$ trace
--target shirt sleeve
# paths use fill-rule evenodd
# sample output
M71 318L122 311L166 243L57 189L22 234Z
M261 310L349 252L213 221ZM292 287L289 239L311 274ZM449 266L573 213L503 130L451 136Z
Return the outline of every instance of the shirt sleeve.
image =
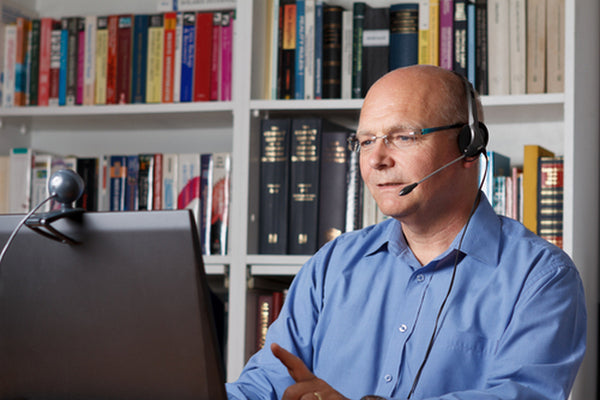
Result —
M274 357L270 349L270 344L274 342L301 358L312 371L313 350L312 343L312 337L322 302L324 262L322 262L324 251L320 251L304 265L294 279L286 297L284 305L276 321L271 324L267 334L265 346L248 361L237 381L226 384L228 399L276 399L281 398L286 388L294 383L287 370L279 360Z
M480 390L471 390L445 394L439 397L429 397L428 400L513 399L567 399L585 351L586 333L586 313L583 287L579 276L574 267L561 267L543 271L529 278L516 305L513 317L502 338L499 340L488 370L481 371L486 375L486 387ZM412 398L420 398L416 395Z

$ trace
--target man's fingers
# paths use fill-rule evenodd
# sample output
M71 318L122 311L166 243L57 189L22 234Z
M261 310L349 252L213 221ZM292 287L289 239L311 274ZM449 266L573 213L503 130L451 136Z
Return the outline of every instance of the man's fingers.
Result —
M314 374L309 370L301 359L296 356L275 343L271 344L271 349L273 353L286 367L291 377L297 382L305 381L310 380L315 378Z

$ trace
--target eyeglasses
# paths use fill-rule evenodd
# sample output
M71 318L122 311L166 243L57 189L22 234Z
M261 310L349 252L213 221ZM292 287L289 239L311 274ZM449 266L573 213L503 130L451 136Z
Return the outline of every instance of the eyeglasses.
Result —
M348 138L348 147L350 151L361 152L367 152L373 149L377 140L378 139L382 139L386 145L391 144L398 149L403 149L408 148L415 144L415 143L420 136L434 132L448 130L458 128L467 125L464 123L454 123L456 124L430 128L418 129L411 131L405 131L395 132L385 135L378 136L374 135L354 135Z

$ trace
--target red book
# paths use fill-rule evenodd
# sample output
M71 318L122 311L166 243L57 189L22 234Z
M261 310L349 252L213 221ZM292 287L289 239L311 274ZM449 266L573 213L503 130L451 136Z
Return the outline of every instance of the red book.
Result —
M221 71L220 78L221 82L220 85L221 89L220 98L221 101L230 101L232 98L232 56L234 11L228 12L224 12L222 16L221 45Z
M163 64L162 101L165 103L172 103L174 94L174 77L175 61L176 39L177 17L177 12L168 12L164 14L164 51Z
M131 103L131 61L133 26L133 15L120 15L118 18L118 27L117 36L118 40L117 47L117 61L116 92L117 104L124 104ZM110 30L109 32L109 42L110 40Z
M60 68L61 60L61 44L62 26L61 21L57 20L52 21L51 40L50 65L49 88L49 94L48 105L59 105Z
M157 153L154 155L153 186L153 210L162 210L163 186L163 153Z
M214 12L213 15L212 43L211 66L210 100L215 102L219 100L221 63L221 48L220 44L221 40L221 26L222 12Z
M39 66L38 95L38 106L48 106L50 91L50 69L51 39L54 20L51 18L42 18L41 21L40 49Z
M210 97L211 69L212 41L213 16L211 12L201 12L197 14L196 25L196 51L195 60L194 83L194 101L208 101Z
M107 76L106 99L106 104L117 104L117 75L118 67L117 63L118 59L117 57L118 45L118 32L119 16L115 15L110 15L108 18L108 42L107 65Z

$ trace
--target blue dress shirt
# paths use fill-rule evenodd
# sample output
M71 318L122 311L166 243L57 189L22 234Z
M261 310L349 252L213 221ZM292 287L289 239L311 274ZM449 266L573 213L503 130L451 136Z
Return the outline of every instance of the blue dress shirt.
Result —
M391 398L406 399L425 354L440 306L448 290L460 236L460 232L449 249L425 266L421 266L405 242L400 223L392 218L382 223L342 235L324 246L305 264L295 278L280 316L269 328L266 347L252 357L236 382L227 384L229 399L280 399L286 388L294 383L286 369L271 353L269 344L275 342L300 357L316 376L324 380L346 397L354 399L370 394ZM564 252L533 234L516 221L496 215L487 200L483 197L469 225L461 248L454 285L441 317L432 349L412 399L567 399L585 350L586 332L586 314L582 284L574 263Z

